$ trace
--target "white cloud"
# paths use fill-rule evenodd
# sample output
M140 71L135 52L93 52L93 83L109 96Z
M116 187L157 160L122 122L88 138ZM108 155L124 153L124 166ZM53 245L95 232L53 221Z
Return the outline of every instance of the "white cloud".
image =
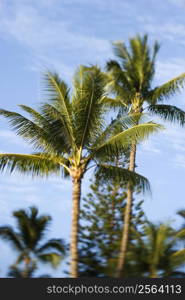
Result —
M1 34L5 37L10 36L29 49L30 49L36 58L36 65L48 63L49 62L53 65L59 67L58 62L64 71L70 72L64 61L61 63L61 57L65 57L71 53L71 59L74 60L74 52L77 60L79 54L84 57L84 61L87 63L91 62L92 58L97 61L111 49L109 41L90 35L85 35L81 33L70 30L69 21L49 17L47 14L43 15L42 11L35 6L28 3L19 2L13 4L11 10L8 6L4 8L0 15L0 27ZM82 61L77 61L78 65Z
M21 145L22 147L23 143L20 137L17 136L14 132L9 130L1 129L0 132L0 137L3 139L7 140L9 142L13 143L17 145Z
M169 154L167 158L170 163L171 164L176 167L180 167L184 168L185 166L185 128L180 128L180 127L176 125L172 126L172 125L167 129L166 129L164 133L164 137L163 146L165 147L164 149L165 153L167 151L171 153L172 154Z
M0 131L1 147L2 147L0 152L3 153L12 152L12 146L15 146L17 150L15 151L19 153L21 152L19 151L23 152L28 151L32 151L30 146L20 137L18 136L12 131L4 129L0 129Z
M164 61L159 60L156 65L156 78L160 83L164 83L169 80L185 72L185 60L181 58L174 58L167 61L163 60Z
M157 36L157 39L163 39L171 41L174 41L178 39L179 43L183 43L184 41L179 39L184 37L185 27L184 25L176 22L164 22L162 25L153 20L153 21L150 22L145 24L144 27L146 31L152 34L154 35L152 36Z
M150 139L143 142L140 147L139 152L143 152L143 151L149 154L151 154L158 155L162 153L161 148L160 150L159 145L158 140L157 142L155 138L150 138Z
M173 4L173 5L178 7L181 8L185 8L185 1L183 0L168 0L169 2Z
M177 167L179 168L179 167L181 168L185 168L185 153L183 154L176 154L172 160L173 164Z

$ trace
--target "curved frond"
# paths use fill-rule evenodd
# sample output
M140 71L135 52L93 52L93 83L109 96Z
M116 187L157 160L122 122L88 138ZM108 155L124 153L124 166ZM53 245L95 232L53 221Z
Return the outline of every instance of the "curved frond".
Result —
M161 101L169 99L168 98L181 91L185 84L185 73L182 73L182 74L160 86L155 88L150 92L150 96L149 98L154 105L157 101Z
M148 180L144 177L138 174L139 173L132 172L127 169L106 164L99 164L96 169L95 174L96 178L101 182L106 182L110 180L112 180L111 181L116 179L123 184L125 184L129 182L135 187L135 186L139 188L144 192L150 192L150 185Z
M39 253L38 258L39 260L44 263L47 263L52 264L50 265L54 268L58 267L58 266L63 258L64 257L60 254L53 252L50 253L40 254Z
M66 246L63 240L61 239L50 239L50 240L45 243L45 244L41 246L37 249L37 253L41 253L40 254L44 253L44 251L51 250L55 250L60 251L58 252L64 255L66 251Z
M36 150L44 150L48 152L62 153L67 150L68 146L66 142L66 138L64 138L62 125L55 121L51 119L47 119L42 115L38 112L27 106L21 105L22 108L33 116L34 114L34 122L30 120L18 113L1 109L0 114L8 119L11 126L19 136L23 137L26 141L33 145Z
M16 250L21 251L23 250L23 246L22 244L20 235L15 232L12 227L8 226L1 226L0 229L0 237L5 240L10 242L12 245Z
M107 106L114 109L118 108L117 109L121 107L125 108L125 112L128 108L128 105L119 97L113 98L107 97L103 97L102 102Z
M170 257L171 261L171 265L174 266L178 267L179 266L183 265L184 267L185 263L185 249L181 249L179 250L174 252Z
M180 125L184 125L185 123L185 112L182 110L176 107L177 106L168 105L158 104L160 105L155 104L157 105L151 105L148 107L148 111L153 114L155 114L159 116L165 120L172 122L176 122L180 124Z
M151 134L157 132L162 129L165 128L160 125L152 122L136 125L117 134L107 139L103 144L96 148L94 150L95 155L98 155L104 152L105 153L119 153L119 151L122 151L126 149L130 145L134 143L138 143L142 141L146 138Z
M60 162L58 158L41 156L42 155L21 154L0 154L0 170L2 171L5 169L9 171L11 173L15 170L19 171L23 173L28 173L32 175L43 176L48 176L48 175L53 173L55 174L60 172L60 168L61 168Z

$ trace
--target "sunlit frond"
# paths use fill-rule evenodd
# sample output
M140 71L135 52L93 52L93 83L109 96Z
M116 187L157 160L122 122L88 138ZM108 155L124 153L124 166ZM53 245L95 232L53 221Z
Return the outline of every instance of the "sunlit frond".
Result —
M51 264L52 267L55 268L58 266L63 258L64 257L60 254L53 252L49 252L51 253L47 253L38 255L39 260L44 263L48 263Z
M166 100L178 92L180 92L185 85L185 73L182 73L182 74L160 86L153 89L149 94L149 100L154 104L158 101L162 101Z
M19 171L22 173L26 173L30 174L34 176L49 176L47 175L54 173L52 174L60 173L60 170L61 166L59 161L58 158L56 160L47 158L43 156L36 155L22 154L0 154L0 170L6 170L10 172L11 173L15 170Z
M117 153L120 149L120 151L125 149L130 145L133 143L138 143L142 141L147 138L150 134L157 132L164 128L160 125L152 122L136 125L115 135L114 135L104 142L103 144L93 150L96 152L97 156L98 155L104 152L113 153Z
M74 130L72 123L72 115L71 111L72 109L71 104L68 97L69 91L66 84L60 78L56 73L47 72L45 75L45 89L47 93L47 95L49 99L60 113L63 124L65 128L66 133L68 134L68 138L71 142L71 145L74 149L75 145L75 139L73 130Z
M101 129L103 121L104 104L101 100L104 95L105 80L103 75L98 67L87 67L81 66L76 73L74 79L74 92L72 105L74 118L75 136L78 146L83 147L85 143L87 145L93 141L99 133Z

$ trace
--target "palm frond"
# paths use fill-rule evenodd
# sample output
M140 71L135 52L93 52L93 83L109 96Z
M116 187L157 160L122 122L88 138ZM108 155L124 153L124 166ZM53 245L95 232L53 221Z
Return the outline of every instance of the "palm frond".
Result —
M60 112L62 121L65 128L65 131L68 135L68 137L71 142L71 145L74 149L75 145L75 139L73 129L72 121L71 104L68 97L69 91L66 84L60 78L56 73L48 72L45 75L45 89L47 93L49 99L53 104L54 107Z
M145 119L145 115L143 114L137 113L139 114L133 113L135 114L126 114L120 117L118 113L118 115L116 119L112 119L109 125L107 125L107 126L98 137L94 144L95 145L92 145L90 149L96 149L100 146L105 143L111 138L122 132L124 130L130 129L129 128L137 125Z
M0 154L0 169L2 172L5 168L7 170L11 173L15 170L19 171L23 173L28 173L34 176L34 175L39 176L48 176L48 175L53 173L55 174L60 172L61 167L60 162L58 158L54 159L53 157L46 157L41 155L27 154Z
M137 173L129 171L130 170L119 167L114 166L107 164L99 164L96 169L95 173L96 179L103 183L104 182L111 181L116 179L117 180L123 184L125 184L129 182L135 187L139 187L143 192L149 192L151 191L149 182L146 178L142 176Z
M113 98L107 97L103 97L102 102L107 106L114 109L118 108L123 107L125 108L125 112L128 108L128 105L119 97Z
M54 268L58 267L58 266L63 258L64 257L60 254L53 252L54 253L49 252L51 253L47 253L38 255L38 259L42 262L45 263L47 263L52 264L50 265Z
M23 244L22 244L20 235L14 231L12 227L8 226L1 226L0 229L0 237L5 240L10 242L15 249L19 251L22 251L23 249Z
M66 246L63 240L61 239L51 239L45 243L37 249L37 253L40 253L41 254L48 250L55 250L60 251L58 252L64 255L66 251Z
M154 104L158 101L161 101L166 100L178 92L180 92L183 87L184 87L185 83L185 73L182 73L182 74L160 86L155 88L152 90L151 91L149 95L149 99L152 101L150 102Z
M129 62L131 59L130 53L129 52L126 46L123 42L114 42L113 45L113 49L114 53L121 61L125 61Z
M18 113L1 109L0 114L8 119L11 126L19 136L23 137L29 143L34 146L35 150L44 150L50 152L60 153L66 150L67 152L67 146L66 139L64 139L62 133L63 133L61 123L59 124L53 120L48 120L38 112L29 107L25 106L21 106L25 110L35 116L37 115L37 118L34 117L34 121L30 120Z
M148 107L148 111L153 114L155 114L159 116L165 120L172 122L176 122L180 124L180 125L184 125L185 123L185 113L184 111L180 109L175 106L170 105L158 104L159 105L155 104L157 105L151 105Z
M84 143L87 144L91 143L99 133L101 128L103 119L104 105L101 100L104 95L104 91L105 83L104 77L99 68L95 67L89 67L81 66L77 71L74 80L74 86L73 105L73 109L75 129L75 136L77 143L79 147L83 147Z
M146 138L151 134L157 132L162 129L164 128L164 127L158 124L152 122L148 122L148 123L141 124L133 126L132 127L117 134L111 137L101 145L94 149L95 156L96 155L101 155L102 152L107 153L118 153L119 151L123 151L128 148L128 146L134 143L138 143L142 141Z
M180 266L184 266L185 264L185 249L181 249L176 251L170 256L171 261L171 265L176 267Z

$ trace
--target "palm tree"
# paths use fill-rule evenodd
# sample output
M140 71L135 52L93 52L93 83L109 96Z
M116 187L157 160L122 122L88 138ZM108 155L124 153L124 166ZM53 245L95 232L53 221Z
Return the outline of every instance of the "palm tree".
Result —
M132 141L139 141L146 137L151 133L159 130L161 126L152 122L134 126L137 118L130 116L117 120L113 120L107 127L104 119L105 111L104 100L106 96L104 90L106 83L104 76L98 67L89 67L81 66L77 71L74 77L73 84L73 92L70 96L69 90L65 82L61 80L57 74L49 72L46 73L45 80L47 96L49 95L49 101L41 105L39 112L25 105L21 105L22 109L32 116L32 121L18 113L1 109L0 114L8 118L14 130L27 141L31 143L37 153L31 154L0 154L0 170L7 168L10 172L17 170L23 173L30 173L33 175L48 175L53 173L71 177L72 181L72 219L70 248L71 258L70 271L71 277L78 277L78 238L79 216L82 178L88 169L96 166L95 171L97 177L107 180L113 176L125 181L131 180L135 184L139 184L145 190L149 186L147 179L126 169L120 168L111 164L113 156L119 152L123 153L124 151ZM113 135L115 128L121 121L122 131ZM103 157L105 162L109 163L101 163Z
M37 267L37 262L43 262L51 264L53 267L57 267L64 256L66 251L64 241L57 239L51 239L43 243L42 242L48 226L51 220L51 217L47 215L38 215L38 209L35 207L31 207L28 212L22 209L14 212L13 215L16 219L17 225L17 230L15 230L10 226L0 226L0 237L6 241L10 242L13 247L19 254L15 264L11 267L11 271L18 274L23 277L30 277L34 271ZM22 263L24 264L23 270L20 272L17 266Z
M150 48L149 49L147 34L143 37L138 36L129 40L129 48L123 43L120 42L114 43L114 52L119 61L111 60L107 63L108 79L108 83L107 88L116 95L116 99L106 98L105 101L110 107L119 107L122 114L126 109L130 114L140 113L146 110L150 113L172 122L175 121L182 125L185 123L185 113L174 105L163 104L163 100L167 100L182 88L185 82L185 73L184 73L160 86L153 87L153 80L155 73L155 66L156 56L159 49L159 45L157 42L154 44L152 54ZM128 243L131 213L131 209L133 200L133 194L134 190L132 185L128 182L127 195L127 204L124 219L124 225L120 250L116 274L116 277L120 277L123 272ZM130 149L130 156L129 171L135 171L136 151L136 143L133 143Z
M142 271L142 276L147 277L155 278L160 277L171 277L179 275L184 275L184 273L179 271L178 268L183 266L185 262L185 247L180 248L180 241L184 240L185 234L185 229L177 230L174 229L168 224L161 223L157 225L152 223L148 221L144 227L144 235L139 237L137 242L133 246L132 244L133 249L130 253L130 259L135 260L139 267L140 271Z

